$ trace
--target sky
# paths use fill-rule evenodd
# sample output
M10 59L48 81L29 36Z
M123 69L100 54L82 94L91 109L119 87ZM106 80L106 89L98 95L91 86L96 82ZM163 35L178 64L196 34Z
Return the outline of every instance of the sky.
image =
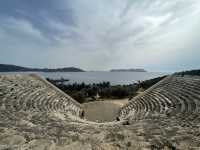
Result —
M121 68L143 68L149 71L166 72L170 72L194 69L200 69L200 41L200 0L0 0L0 63L7 64L14 64L29 67L52 68L73 66L88 70L105 70Z

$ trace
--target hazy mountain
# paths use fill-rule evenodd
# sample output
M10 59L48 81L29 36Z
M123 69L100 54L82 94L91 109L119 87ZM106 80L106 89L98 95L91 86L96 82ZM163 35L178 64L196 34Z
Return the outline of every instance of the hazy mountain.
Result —
M84 72L84 70L78 68L72 67L58 68L54 69L42 68L44 69L36 68L31 68L18 66L14 65L0 64L0 72L27 72L31 71L36 72Z
M111 72L148 72L146 70L138 68L139 69L113 69L109 71Z
M189 70L175 73L175 75L182 75L182 76L186 75L199 76L200 76L200 69L196 69L198 70Z

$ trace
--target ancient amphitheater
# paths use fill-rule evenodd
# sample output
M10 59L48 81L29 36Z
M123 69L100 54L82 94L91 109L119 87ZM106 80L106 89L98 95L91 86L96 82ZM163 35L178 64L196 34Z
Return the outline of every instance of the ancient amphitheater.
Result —
M167 77L143 93L133 99L119 110L116 121L100 123L89 121L84 118L84 106L78 103L70 97L46 81L35 75L2 75L0 78L0 150L30 150L106 150L146 150L150 149L155 150L200 150L200 77L184 76L184 77L172 75Z

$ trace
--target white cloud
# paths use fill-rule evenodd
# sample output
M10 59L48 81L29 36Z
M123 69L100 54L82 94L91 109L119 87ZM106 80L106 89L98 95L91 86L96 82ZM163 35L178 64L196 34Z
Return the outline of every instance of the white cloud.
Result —
M45 35L42 28L34 25L27 20L11 18L11 20L7 19L7 21L0 25L0 41L13 40L18 45L18 49L26 49L29 45L29 49L43 49L46 53L42 53L41 57L51 65L76 65L90 70L127 67L144 67L154 70L165 70L169 70L172 65L176 66L188 56L192 59L192 54L198 49L197 45L196 36L200 34L197 27L200 25L200 2L196 0L173 0L168 1L164 0L114 0L103 0L99 1L87 0L74 0L67 4L63 1L58 2L59 4L55 7L62 7L58 10L64 10L70 6L74 22L73 24L66 24L66 20L62 21L50 16L45 16L43 22L48 28ZM182 49L184 54L180 56L183 58L178 58ZM47 35L49 30L57 31ZM35 58L37 55L33 53ZM174 71L176 67L172 67ZM10 49L14 48L11 45ZM54 62L51 62L53 57ZM24 45L21 44L26 41Z
M164 16L149 16L145 17L145 20L150 23L153 27L158 27L163 24L167 22L170 18L172 15L171 13L167 13L169 14L165 14Z
M43 42L48 42L48 39L37 29L33 27L31 23L25 20L20 19L16 19L12 17L8 18L2 18L1 21L0 28L2 32L1 31L1 36L8 39L5 40L13 39L20 40L21 37L21 40L24 40L26 41L28 39L35 40ZM4 38L0 39L3 40L3 39Z

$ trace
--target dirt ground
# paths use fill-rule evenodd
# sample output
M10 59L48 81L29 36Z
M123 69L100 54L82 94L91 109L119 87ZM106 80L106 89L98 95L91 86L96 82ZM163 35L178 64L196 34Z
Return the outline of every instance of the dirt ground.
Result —
M85 119L92 121L99 122L108 122L116 120L116 118L118 115L119 109L124 106L124 105L128 103L128 99L110 100L106 99L108 100L92 102L86 103L84 104L85 114Z

